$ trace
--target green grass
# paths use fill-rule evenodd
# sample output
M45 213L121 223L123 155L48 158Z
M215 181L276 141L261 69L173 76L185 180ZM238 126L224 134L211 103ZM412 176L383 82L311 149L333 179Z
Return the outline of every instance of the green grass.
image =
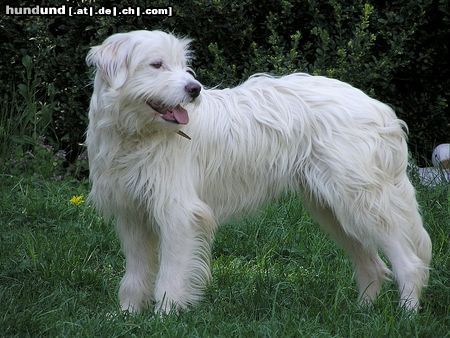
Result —
M28 177L0 175L0 336L154 336L179 337L184 336L267 337L449 337L450 323L450 242L450 197L448 187L432 190L420 189L419 196L428 230L432 238L434 255L430 283L424 294L422 308L418 315L408 315L397 307L398 294L392 282L386 284L380 297L372 309L362 309L356 304L357 293L350 264L341 251L322 234L301 207L295 197L289 197L269 206L260 213L220 228L214 245L213 278L202 303L190 311L160 319L149 310L140 315L132 316L120 312L117 297L117 288L123 272L123 258L112 225L104 223L88 205L73 206L68 200L74 195L87 194L88 184L75 181L51 181L32 176Z

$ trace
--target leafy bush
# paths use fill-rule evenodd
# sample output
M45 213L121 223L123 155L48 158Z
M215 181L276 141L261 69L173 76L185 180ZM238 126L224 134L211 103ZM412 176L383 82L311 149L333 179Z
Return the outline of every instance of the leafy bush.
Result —
M83 149L84 132L86 127L91 74L83 61L90 46L97 44L113 33L138 29L162 29L194 38L193 46L196 58L193 63L200 81L208 86L218 85L225 86L238 84L255 72L270 72L279 75L294 71L304 71L338 78L351 83L395 108L399 116L407 122L410 128L410 145L416 154L428 159L434 145L449 141L450 116L448 107L450 80L448 64L449 8L447 1L433 0L356 1L328 0L262 2L251 0L235 1L177 1L172 17L99 16L95 17L83 16L74 17L60 16L35 17L3 16L0 20L5 48L0 65L0 88L4 93L0 121L0 138L6 139L11 133L21 138L35 140L38 135L44 135L49 142L66 151L69 162L73 162ZM140 6L166 7L167 1L136 1L119 0L114 3L119 8ZM29 120L24 132L11 127L22 114L40 119ZM25 82L29 70L22 62L24 57L32 62L32 82ZM87 6L84 0L66 2L66 6ZM95 6L113 7L108 1L96 2ZM61 5L60 0L47 0L46 5ZM30 5L25 1L19 1L13 6Z

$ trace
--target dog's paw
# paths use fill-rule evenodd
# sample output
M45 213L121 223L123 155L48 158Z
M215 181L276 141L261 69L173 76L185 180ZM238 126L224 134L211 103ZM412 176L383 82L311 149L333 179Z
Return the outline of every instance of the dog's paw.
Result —
M143 302L137 302L133 301L130 299L125 299L120 301L121 310L125 312L127 312L131 314L137 314L141 312L146 306L143 305Z
M122 310L134 314L139 313L150 305L151 301L151 297L145 289L140 288L133 285L131 286L123 282L119 291L119 297L120 305Z
M182 311L186 309L186 305L185 305L170 298L165 295L164 296L160 301L155 302L154 312L160 316L163 316L171 314L178 314Z

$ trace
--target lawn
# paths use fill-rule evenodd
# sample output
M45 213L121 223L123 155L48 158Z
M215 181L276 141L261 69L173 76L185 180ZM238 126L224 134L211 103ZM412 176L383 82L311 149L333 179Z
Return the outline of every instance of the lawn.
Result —
M350 264L342 252L319 231L317 226L304 211L296 196L288 196L264 209L259 213L222 226L218 232L213 251L213 279L201 304L190 311L161 318L149 310L139 315L133 316L120 312L117 297L118 285L124 269L123 257L112 225L105 223L86 202L78 205L69 202L73 195L87 195L88 183L74 180L55 180L43 179L38 176L0 175L0 336L102 336L106 337L127 336L155 336L288 337L450 337L450 196L448 186L431 189L420 188L418 193L427 228L433 241L433 259L430 283L423 296L422 308L416 316L403 312L397 306L398 294L393 283L387 283L373 309L361 308L356 304L357 293Z

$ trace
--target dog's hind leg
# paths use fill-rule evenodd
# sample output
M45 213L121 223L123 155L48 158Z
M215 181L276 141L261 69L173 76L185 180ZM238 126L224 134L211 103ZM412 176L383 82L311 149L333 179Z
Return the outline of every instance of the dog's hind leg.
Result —
M158 237L151 227L142 220L137 218L137 213L129 213L122 215L117 219L117 231L121 242L122 250L125 256L126 262L126 271L120 285L119 294L119 298L122 310L126 310L132 312L138 312L145 308L152 301L154 294L154 284L158 267Z
M312 217L318 222L322 229L326 233L346 252L354 266L357 284L359 292L359 299L362 304L369 304L373 302L378 294L386 277L390 272L386 265L380 258L376 249L372 247L365 246L358 240L352 236L346 234L344 230L330 209L317 201L311 196L304 194L304 204L310 212Z
M396 186L387 186L385 196L388 197L380 216L388 225L388 231L378 234L378 244L388 258L391 263L393 272L399 288L400 294L400 305L410 310L417 310L419 306L419 299L422 289L428 282L432 245L429 235L423 227L421 217L418 210L414 189L405 174Z
M410 310L417 310L421 291L427 282L431 257L431 240L422 225L422 221L418 210L414 190L406 175L402 175L395 184L389 181L381 182L378 186L358 191L355 187L347 187L347 191L342 188L340 196L335 196L334 210L336 217L347 233L351 234L367 246L377 247L384 252L391 264L392 270L400 291L400 305Z
M191 201L171 206L170 210L163 211L156 215L160 234L160 269L157 277L155 291L155 311L166 314L172 310L178 311L196 303L200 300L205 287L211 276L210 269L210 247L215 226L215 222L208 207L199 201L193 205Z
M417 310L419 303L419 299L422 287L425 285L428 278L428 273L427 268L415 253L407 237L396 229L387 236L382 239L380 244L381 248L388 258L391 263L394 275L399 287L400 297L400 305L410 310Z

